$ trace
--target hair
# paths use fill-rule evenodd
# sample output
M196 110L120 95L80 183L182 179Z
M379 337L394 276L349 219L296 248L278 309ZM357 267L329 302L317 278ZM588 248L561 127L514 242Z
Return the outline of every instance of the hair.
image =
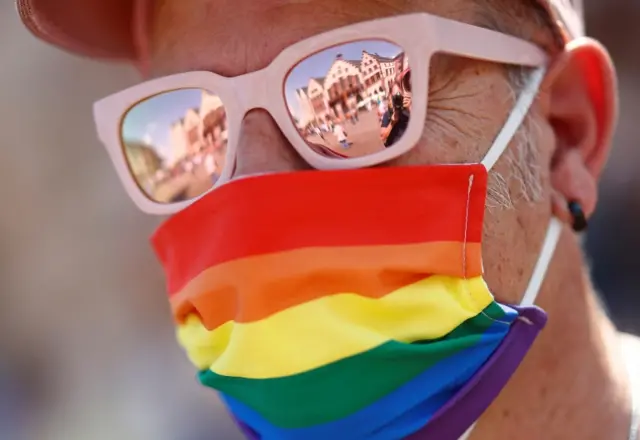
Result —
M481 26L528 40L532 40L534 35L542 31L548 41L548 50L558 50L564 46L564 39L560 30L549 13L541 4L541 0L481 0L476 10L476 14Z
M504 155L504 159L509 163L508 174L500 173L493 169L490 175L487 202L487 207L497 209L512 209L515 203L519 198L527 202L536 202L542 198L543 192L539 162L539 151L536 144L539 137L539 128L534 113L533 105ZM549 40L548 51L558 51L564 44L562 36L548 13L540 4L538 0L482 0L479 10L479 17L484 26L503 33L508 34L531 41L535 34L542 34ZM530 79L532 69L520 66L506 65L505 70L505 79L508 83L510 94L509 98L514 106ZM514 181L520 189L514 195L509 189Z
M543 191L537 144L539 137L539 126L532 105L527 116L513 138L510 146L505 152L503 157L508 163L508 174L501 173L494 169L490 172L487 199L487 206L491 209L513 209L516 201L523 200L528 203L539 201L542 197ZM505 79L510 90L509 99L513 107L519 96L525 88L531 76L531 69L518 68L508 69ZM517 183L518 191L514 194L509 190L513 182Z

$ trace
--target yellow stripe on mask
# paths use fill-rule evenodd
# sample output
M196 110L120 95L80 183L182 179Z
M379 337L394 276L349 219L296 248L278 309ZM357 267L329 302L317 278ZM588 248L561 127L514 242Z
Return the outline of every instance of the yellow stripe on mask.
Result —
M193 314L178 329L177 338L199 370L210 369L220 375L258 379L273 378L299 374L366 351L392 340L406 342L442 338L468 319L477 315L494 300L481 276L466 280L443 276L433 276L397 290L379 299L370 299L351 293L342 293L321 298L283 311L259 321L239 324L230 321L209 332Z

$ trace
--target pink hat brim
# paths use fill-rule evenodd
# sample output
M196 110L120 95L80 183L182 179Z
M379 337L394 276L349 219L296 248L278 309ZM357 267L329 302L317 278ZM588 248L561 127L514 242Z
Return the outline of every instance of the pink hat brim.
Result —
M128 61L137 59L134 30L134 0L17 0L18 13L26 27L38 38L68 51L90 57Z

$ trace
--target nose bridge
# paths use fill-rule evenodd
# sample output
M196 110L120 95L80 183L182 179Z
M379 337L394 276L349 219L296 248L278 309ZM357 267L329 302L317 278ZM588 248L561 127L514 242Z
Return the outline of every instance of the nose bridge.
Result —
M249 73L237 78L236 93L240 107L244 114L253 109L260 108L266 109L268 104L267 91L270 86L266 68L258 71Z
M269 106L269 87L280 86L273 84L273 80L265 69L242 76L236 79L235 90L241 120L235 154L235 168L231 176L232 179L242 176L276 172L287 172L296 170L309 169L309 165L296 153L294 148L283 134L273 116L261 111L250 112L257 109L267 110Z

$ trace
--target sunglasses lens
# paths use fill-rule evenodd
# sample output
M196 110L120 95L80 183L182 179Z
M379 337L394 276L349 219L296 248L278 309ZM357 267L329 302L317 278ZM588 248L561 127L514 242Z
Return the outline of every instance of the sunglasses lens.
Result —
M126 161L132 175L137 184L150 200L159 203L172 203L189 200L198 197L212 188L224 169L227 143L227 120L224 105L218 96L202 89L179 89L155 95L139 102L130 108L123 118L120 135Z
M322 50L299 62L290 72L285 81L285 91L288 110L301 135L312 150L321 155L333 158L346 158L363 157L377 153L398 143L402 138L408 126L411 114L411 80L409 62L402 47L384 40L372 40L356 41Z

